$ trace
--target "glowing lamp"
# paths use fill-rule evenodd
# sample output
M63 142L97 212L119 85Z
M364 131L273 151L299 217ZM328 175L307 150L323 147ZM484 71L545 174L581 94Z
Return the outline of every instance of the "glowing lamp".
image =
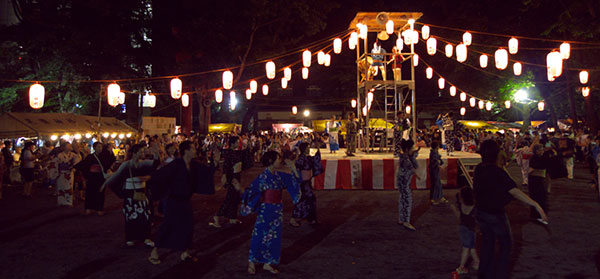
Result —
M418 66L419 62L419 58L418 54L414 54L413 57L413 65L414 67Z
M357 103L356 99L352 99L351 102L351 106L352 108L356 108L357 104Z
M413 30L411 33L412 39L411 37L412 43L413 44L417 44L419 41L419 33L417 31Z
M107 89L107 95L108 103L109 105L114 107L115 106L118 104L118 96L120 92L120 87L118 84L114 83L113 83L109 85Z
M489 111L491 110L493 105L492 103L488 101L485 106L487 108L485 109Z
M411 112L411 106L409 105L408 104L405 108L405 110L406 114L410 114Z
M456 94L456 88L455 86L451 86L449 89L449 91L451 96L455 96Z
M357 27L359 30L358 34L358 38L365 39L367 38L368 30L368 26L365 24L359 23L358 22Z
M460 99L462 102L466 101L467 96L465 92L461 92L460 95Z
M467 58L467 47L465 44L461 43L462 44L458 44L456 48L456 58L458 62L465 62Z
M565 42L560 45L560 52L562 56L562 59L569 59L570 55L570 44Z
M335 38L333 42L333 50L335 54L337 54L341 53L342 47L342 40L339 38Z
M480 67L482 68L486 68L488 65L488 56L484 54L483 53L480 57L479 61L480 63Z
M117 134L116 133L112 133L111 136L111 138L116 138L117 136Z
M266 74L267 78L270 79L274 79L276 75L276 66L274 62L272 61L270 61L265 64Z
M324 65L325 67L329 67L331 63L331 55L329 54L325 54L324 59Z
M124 104L125 102L125 93L123 92L119 92L119 94L117 96L117 104Z
M588 97L590 92L590 88L588 87L584 87L581 89L583 97Z
M426 70L426 75L427 79L431 79L433 76L433 69L430 67L429 66Z
M56 135L51 135L50 138L51 141L56 141L58 138L58 136Z
M388 34L392 34L394 31L394 24L393 20L388 20L386 24L386 33Z
M324 64L324 60L325 54L323 51L319 51L317 54L317 60L319 65L323 65Z
M410 24L410 27L411 31L414 27L415 19L412 18L408 20L409 26Z
M507 49L498 49L495 53L495 62L496 68L502 70L506 69L506 68L508 64L508 52L505 50Z
M249 87L252 93L253 94L257 92L257 88L258 84L257 84L256 80L252 80L250 81L250 85Z
M156 105L156 96L153 95L149 95L147 92L146 95L144 97L145 100L147 97L147 103L149 107L154 108Z
M123 134L119 134L118 137L120 139L122 139L126 136Z
M74 135L74 137L76 140L80 140L82 137L82 135L78 133Z
M228 71L223 72L222 78L223 86L224 89L231 89L233 86L233 74L231 71L227 70Z
M246 97L247 100L251 100L252 96L252 93L250 89L246 89L245 93Z
M88 140L89 139L93 136L89 133L86 133L85 136Z
M304 110L303 114L305 117L309 117L310 113L310 111L308 110Z
M231 110L235 110L236 107L238 102L237 100L235 91L230 91L230 108Z
M429 38L430 34L430 27L427 25L423 25L421 29L421 33L423 40L427 40Z
M221 103L223 99L223 91L219 89L215 91L215 100L217 103Z
M127 133L126 136L128 138L129 138L133 135L131 133Z
M579 79L582 85L583 84L587 84L589 76L589 75L588 71L584 71L586 70L579 72Z
M355 49L357 44L358 44L358 36L357 32L352 32L348 41L349 47L349 49L353 50Z
M479 110L480 109L484 109L485 104L481 99L478 103Z
M404 44L403 40L401 36L398 36L398 39L396 41L396 48L397 48L399 52L402 51Z
M544 111L545 105L544 101L540 101L537 106L539 111Z
M175 78L171 80L170 85L171 92L171 96L173 99L177 99L181 98L182 92L182 82L179 78Z
M298 110L297 111L297 107L296 106L292 106L291 110L293 115L296 115Z
M468 32L465 32L463 35L463 44L467 46L470 46L472 42L472 34Z
M281 87L284 89L286 89L288 85L288 81L284 76L281 80Z
M363 106L362 110L363 116L367 116L367 111L368 113L367 109L367 106Z
M522 64L518 62L517 62L513 64L513 70L515 75L517 76L521 75L522 71Z
M473 97L472 96L469 100L469 103L471 107L475 107L476 105L476 99Z
M508 45L509 53L512 54L516 54L518 51L518 39L517 39L513 37L510 40L509 38Z
M547 59L548 77L556 78L560 76L562 73L563 64L562 55L557 51L552 51L547 55Z
M103 137L106 138L107 138L111 135L107 132L105 132L104 134L103 132Z
M444 89L445 85L445 80L444 78L440 78L439 77L438 82L439 89Z
M453 46L451 44L447 44L445 47L445 53L448 58L452 57L453 51Z
M263 95L266 95L264 96L268 95L269 91L269 86L266 84L265 83L262 87L262 91Z
M45 88L40 84L34 84L30 86L29 93L29 102L30 106L34 109L38 109L42 108L44 104L45 92Z
M306 67L305 66L302 70L302 78L306 80L307 78L308 80L309 74L309 69Z
M506 100L505 103L505 105L506 109L510 109L511 105L511 104L510 100Z
M373 92L368 92L367 96L367 100L369 103L373 101L374 97L374 96Z
M460 110L460 115L463 116L466 114L466 108L465 107L461 107Z
M435 55L435 54L437 50L437 41L435 38L431 37L432 38L427 39L427 44L426 42L427 47L427 51L429 55Z

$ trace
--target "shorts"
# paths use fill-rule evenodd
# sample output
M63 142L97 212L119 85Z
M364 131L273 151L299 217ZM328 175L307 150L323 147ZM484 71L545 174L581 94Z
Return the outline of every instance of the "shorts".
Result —
M22 177L24 182L30 182L34 181L34 169L32 168L21 168L20 171L20 173Z
M459 228L459 232L460 240L462 247L471 249L475 248L475 232L466 227L461 225Z

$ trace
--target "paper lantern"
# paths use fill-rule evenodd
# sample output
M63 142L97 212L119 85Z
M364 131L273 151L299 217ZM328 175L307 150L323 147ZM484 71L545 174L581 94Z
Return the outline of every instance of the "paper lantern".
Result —
M149 95L147 92L146 95L144 97L145 100L147 97L147 106L151 108L154 108L156 105L156 96L152 95Z
M257 92L257 87L258 85L256 81L255 80L251 80L250 82L250 86L249 87L253 95L254 94Z
M453 53L453 46L451 44L447 44L445 47L445 53L448 58L452 57Z
M308 80L309 73L309 69L305 67L302 70L302 78L306 80L307 78Z
M269 86L266 84L265 83L262 87L262 91L263 95L267 96L269 92Z
M426 75L427 79L431 79L433 76L433 69L430 67L429 66L426 70Z
M562 56L562 59L566 59L565 60L570 58L570 44L565 42L560 45L560 52Z
M352 108L356 108L357 104L357 103L356 99L352 99L351 102L351 106Z
M455 96L456 94L456 87L454 86L452 86L449 88L450 96Z
M179 78L175 78L171 80L170 85L171 92L171 96L173 99L177 99L181 98L182 92L182 82Z
M581 84L587 84L589 76L589 75L588 71L584 71L586 70L579 72L579 79Z
M461 107L460 110L460 115L463 116L466 114L466 108L465 107Z
M513 70L515 75L517 76L521 75L522 71L522 64L518 62L517 62L513 64Z
M267 78L270 79L274 79L276 75L276 66L274 62L272 61L270 61L265 64L266 74Z
M369 91L371 92L368 92L367 96L367 100L369 103L373 101L374 97L374 96L373 92Z
M35 84L31 85L29 91L29 102L30 106L34 109L38 109L42 108L44 104L45 92L45 88L40 84Z
M292 76L292 72L291 68L287 67L284 70L284 77L289 81L291 80Z
M554 72L549 68L547 68L547 77L548 81L552 81L551 82L555 80L557 78L554 76Z
M465 62L467 58L467 47L465 44L461 43L457 45L456 50L456 57L458 62Z
M188 107L189 105L189 95L187 94L183 94L181 98L183 108L184 107Z
M121 105L125 103L125 93L123 92L119 92L117 96L117 104Z
M305 67L309 67L311 66L311 62L312 56L311 51L307 50L305 50L302 55L303 66Z
M467 96L465 92L461 92L460 95L460 99L462 102L466 101Z
M588 87L584 87L581 89L583 97L588 97L590 92L590 88Z
M413 66L416 67L418 66L419 62L419 58L418 54L414 54L413 57Z
M506 69L506 68L508 64L508 52L505 50L507 49L498 49L495 53L495 62L496 68L502 70Z
M329 67L331 63L331 55L329 54L325 54L324 59L324 65L325 67Z
M219 89L215 91L215 100L217 103L221 103L223 99L223 91Z
M367 116L368 111L367 110L367 106L363 106L362 110L363 116Z
M319 65L323 65L324 63L324 59L325 53L323 51L319 51L317 54L317 60Z
M484 109L485 104L481 99L478 103L479 110L480 109Z
M398 50L398 52L402 51L404 44L403 40L401 36L398 36L398 39L396 41L396 47Z
M386 24L386 33L388 34L392 34L394 31L394 24L393 20L388 20Z
M288 81L284 76L281 80L281 87L284 89L286 89L288 85Z
M358 38L365 39L367 38L368 30L368 26L365 24L359 23L358 22L357 27L359 30L358 34Z
M298 110L297 111L297 106L292 106L291 110L293 115L296 115Z
M412 45L417 44L419 40L419 36L417 31L409 29L402 32L402 35L404 39L404 43L407 45Z
M415 19L412 18L407 21L409 25L411 30L415 28L414 27Z
M540 111L544 111L545 105L544 101L540 101L538 104L538 110Z
M303 114L305 117L309 117L310 113L310 111L306 109L305 109L303 113Z
M505 103L505 105L506 109L510 109L511 105L511 104L510 100L506 100Z
M342 40L339 38L335 38L333 42L333 50L335 54L337 54L341 53L342 47Z
M476 105L476 99L473 97L472 96L469 100L469 103L471 107L475 107Z
M238 102L237 100L235 91L230 91L230 108L231 110L235 110L236 107Z
M357 44L358 44L358 36L357 32L352 32L348 41L349 47L349 49L353 50L355 49Z
M406 114L410 114L411 112L411 106L409 105L408 104L405 108L405 110Z
M428 39L426 45L427 43L427 51L429 55L435 55L435 54L437 50L437 40L434 38L432 37Z
M430 27L427 25L423 25L421 29L421 33L423 40L427 40L429 38L430 34Z
M445 80L444 78L440 78L439 77L438 82L439 89L444 89L445 85Z
M252 93L250 89L246 89L245 93L246 97L247 100L251 100L252 96Z
M416 31L414 29L411 33L412 39L412 44L418 44L419 40L419 33Z
M486 68L488 65L488 56L484 54L483 53L480 57L479 61L480 63L480 67L482 68Z
M226 89L231 89L233 86L233 73L230 71L228 70L224 72L223 73L222 79L223 83L223 88Z
M510 40L509 38L508 45L509 53L512 54L516 54L518 51L518 39L517 39L513 37Z
M548 77L552 76L552 78L556 78L560 76L562 73L563 64L562 55L557 51L552 51L547 55L547 59Z
M118 96L120 92L120 87L118 84L114 83L113 83L109 85L107 89L107 94L108 104L111 106L115 107L118 103Z
M471 33L467 32L466 31L463 35L463 44L467 46L470 46L472 42L472 37Z
M492 103L488 101L485 106L486 108L486 110L491 111L493 105Z

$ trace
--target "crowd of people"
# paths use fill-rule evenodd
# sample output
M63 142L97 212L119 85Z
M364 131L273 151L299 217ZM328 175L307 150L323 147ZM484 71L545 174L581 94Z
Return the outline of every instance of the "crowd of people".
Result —
M207 135L177 136L159 135L128 139L117 144L113 142L47 141L40 145L29 141L19 144L6 140L1 148L0 182L16 184L15 168L23 186L22 195L27 198L34 195L34 180L42 187L54 187L58 206L73 207L76 199L84 201L84 214L104 215L105 188L111 189L123 202L125 245L132 246L139 242L153 248L148 259L152 264L160 264L160 248L181 251L181 261L198 261L190 251L193 238L193 211L190 199L194 193L214 194L213 174L220 168L221 183L226 191L225 198L208 225L220 229L225 222L231 225L239 224L238 215L257 214L250 247L247 272L256 273L256 264L263 264L263 270L277 274L281 248L281 235L283 222L282 191L287 190L295 205L289 225L299 228L304 222L318 227L317 200L311 184L312 178L323 172L319 151L311 155L311 150L328 146L331 152L337 151L340 143L349 146L346 156L353 156L359 128L352 114L348 118L345 138L338 133L344 128L336 117L327 124L327 133L288 134L284 133L215 133ZM409 139L411 124L404 114L400 114L394 129L394 154L399 161L396 179L399 191L398 224L411 231L417 231L411 221L412 199L410 183L419 166L416 159L421 147L430 147L428 170L431 182L430 200L434 206L450 202L443 195L439 172L442 164L440 150L458 150L481 153L482 161L475 171L473 188L460 189L454 208L460 218L461 260L456 272L467 273L466 261L469 255L473 258L473 265L482 275L506 271L511 243L509 226L504 208L510 200L517 199L531 206L531 218L547 225L547 196L551 191L551 179L563 177L573 179L574 160L587 162L594 177L593 185L598 186L598 165L600 161L600 138L591 135L584 129L554 133L533 131L525 134L511 131L493 133L481 130L469 130L456 123L449 124L448 115L441 116L436 126L418 131L417 143ZM528 189L529 196L520 190L504 168L513 160L522 168L522 182ZM242 172L254 166L259 161L267 168L253 181L242 181ZM475 226L480 228L482 235L481 261L474 250ZM155 216L164 218L155 238L151 238L151 223ZM501 243L498 257L495 261L494 244L497 239ZM497 262L496 272L492 268L493 262Z

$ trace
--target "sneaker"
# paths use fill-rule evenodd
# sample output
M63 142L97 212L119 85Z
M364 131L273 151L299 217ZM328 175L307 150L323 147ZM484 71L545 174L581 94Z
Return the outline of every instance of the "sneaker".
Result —
M548 225L548 222L540 218L535 219L540 223L546 225Z
M468 273L468 269L465 267L459 267L455 270L459 275L462 274L466 274Z
M149 247L153 247L151 248L155 247L155 244L152 240L146 239L144 242L145 245Z

